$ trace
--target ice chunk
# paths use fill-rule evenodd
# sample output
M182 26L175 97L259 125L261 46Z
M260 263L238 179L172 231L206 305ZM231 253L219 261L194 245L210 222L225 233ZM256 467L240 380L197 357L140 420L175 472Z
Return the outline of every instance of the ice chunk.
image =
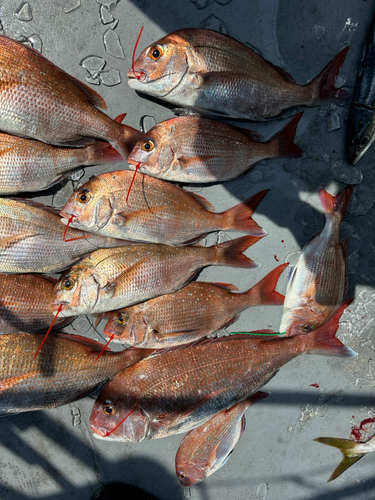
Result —
M66 0L64 5L62 9L64 13L69 13L77 9L81 6L81 0Z
M345 84L347 79L340 73L336 78L335 82L335 86L336 88L340 88Z
M256 498L260 500L266 500L267 495L268 491L268 484L266 483L263 483L259 484L257 489Z
M81 421L81 413L78 407L72 407L71 410L72 420L72 424L73 426L77 426L80 425Z
M177 448L176 447L174 443L170 442L168 444L168 450L173 451Z
M349 205L347 210L350 214L354 216L365 215L372 207L374 203L375 199L375 192L366 186L356 186L353 191Z
M91 76L87 76L89 77L86 77L86 81L91 84L94 85L100 85L100 80L97 78L92 78Z
M201 22L199 26L201 28L213 30L219 32L223 34L228 34L228 31L226 27L224 22L213 14L211 14L211 15Z
M61 189L53 196L52 203L55 208L62 208L65 204L71 195L74 191L73 183L69 180L63 187L62 189Z
M197 8L197 9L201 9L205 8L208 4L208 0L191 0L191 2L195 4Z
M112 15L108 10L108 9L105 5L101 5L99 13L102 24L106 25L114 21L115 19Z
M83 68L87 70L90 75L93 79L97 79L99 74L105 66L106 64L105 60L101 57L97 56L88 56L80 62L80 64Z
M356 249L353 253L348 256L348 274L355 274L356 271L359 266L359 251L357 250Z
M343 240L350 238L353 235L354 231L354 227L349 222L344 220L341 225L340 235L340 239Z
M322 158L325 163L329 163L330 161L330 156L328 154L324 154L323 153Z
M29 42L30 42L32 47L40 53L42 52L42 41L38 34L33 34L28 37Z
M97 3L106 7L109 12L114 12L116 8L116 7L120 1L121 0L96 0Z
M351 39L358 26L359 23L354 21L353 19L349 17L346 21L343 29L337 36L338 39L340 43L344 44L348 43Z
M120 71L116 69L112 69L108 71L101 72L99 77L101 82L103 85L111 87L120 84L122 80L121 81Z
M308 404L302 409L298 419L301 427L302 429L306 428L309 424L309 421L314 417L315 413L315 411L312 405Z
M140 118L140 130L144 133L145 133L158 123L156 121L156 120L153 116L149 115L145 115Z
M317 25L314 25L313 29L316 39L319 40L324 36L326 35L326 30L324 26L315 24Z
M265 174L261 171L257 170L253 171L252 171L247 175L247 179L252 183L254 183L258 182L263 179L264 175Z
M1 20L0 21L0 30L3 30L3 26Z
M21 21L31 21L33 18L31 7L29 3L25 2L20 5L18 9L15 13L15 16Z
M331 174L334 179L338 181L343 182L347 184L359 184L362 182L363 178L362 170L358 167L350 165L346 162L342 160L337 160L332 162L331 169Z
M337 105L334 103L330 103L330 105L328 109L326 118L327 122L327 128L329 132L339 129L341 126L341 118L342 112L341 107Z
M85 172L84 169L80 169L73 172L69 175L69 179L72 181L79 181L83 176Z
M318 406L315 410L315 416L321 417L325 416L328 410L328 405L326 402L325 404Z
M103 35L103 40L106 52L114 57L124 59L124 52L119 37L116 32L109 28Z

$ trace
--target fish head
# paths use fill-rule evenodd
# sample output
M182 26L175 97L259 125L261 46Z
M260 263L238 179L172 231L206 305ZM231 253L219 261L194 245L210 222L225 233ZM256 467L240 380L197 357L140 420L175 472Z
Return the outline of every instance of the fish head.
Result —
M164 97L178 86L189 68L187 53L190 47L190 43L177 32L167 35L145 49L136 60L133 67L128 72L128 85L135 90L149 94L158 97Z
M169 168L174 156L173 151L171 148L171 142L172 126L165 126L163 123L159 124L148 132L146 137L140 141L138 141L129 156L128 161L131 164L136 166L141 162L141 169L142 173L158 175L162 173Z
M348 126L346 141L347 153L348 160L350 164L356 164L369 148L375 139L375 112L362 108L354 108L354 110L349 117L348 122L352 126Z
M183 487L190 487L200 482L205 479L206 475L204 467L198 464L193 463L187 460L181 456L177 452L176 459L176 474L180 482Z
M98 300L100 285L98 278L95 274L94 270L82 263L63 273L55 287L55 297L52 303L52 307L56 310L61 305L62 307L61 312L61 316L69 316L88 313L92 311Z
M279 328L280 332L286 332L286 337L302 334L306 334L314 330L320 326L322 321L321 314L315 312L312 308L308 307L301 307L293 309L284 311Z
M115 335L113 341L125 342L131 345L136 345L137 343L136 333L137 327L135 323L136 317L133 306L122 310L114 311L107 316L108 320L107 324L105 326L104 331L108 336Z
M72 216L74 217L72 224L75 228L93 232L100 230L107 224L113 214L113 208L111 202L111 190L107 183L100 177L95 177L82 186L72 194L59 214L68 219Z
M138 442L150 438L150 420L146 414L133 398L127 397L121 388L121 384L117 383L118 375L108 383L99 395L94 405L89 421L89 425L94 434L109 441L127 441Z

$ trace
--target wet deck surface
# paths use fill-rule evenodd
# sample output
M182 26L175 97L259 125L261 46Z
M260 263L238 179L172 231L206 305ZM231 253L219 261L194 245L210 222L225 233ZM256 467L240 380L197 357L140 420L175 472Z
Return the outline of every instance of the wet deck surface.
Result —
M269 234L246 253L263 266L257 269L208 268L201 273L200 280L233 283L243 291L256 283L280 262L296 262L301 248L324 223L317 192L320 185L333 194L343 188L342 177L349 183L360 180L343 225L343 236L348 238L349 278L349 296L355 296L355 302L343 316L340 328L341 339L358 352L358 357L349 360L318 356L302 356L289 363L266 387L272 396L249 409L246 429L227 464L204 482L184 493L193 500L301 500L369 499L375 497L374 456L368 455L331 484L325 482L341 459L340 451L312 442L318 436L349 437L352 424L375 414L375 318L375 248L374 227L375 149L370 150L356 167L348 167L345 154L345 133L349 104L339 106L327 104L305 110L298 128L296 142L305 152L305 158L263 161L248 175L218 186L192 188L221 211L263 189L272 188L256 212L256 220ZM151 1L147 0L110 2L89 0L30 1L26 3L3 0L0 10L3 33L18 39L25 37L61 68L84 82L86 78L106 100L110 117L127 112L125 123L138 128L141 115L151 115L158 121L174 116L169 108L138 95L127 86L126 77L140 25L145 25L139 51L165 34L183 27L208 27L221 30L243 42L259 48L263 56L286 69L302 84L314 77L343 46L350 43L350 50L341 73L345 88L353 88L373 7L370 1L297 1L259 0L255 2L200 0ZM139 486L161 500L175 500L182 497L182 489L174 473L174 458L182 436L134 444L114 443L94 439L87 425L94 399L85 399L58 409L2 418L0 430L0 498L5 500L48 499L88 499L102 484L119 481ZM263 307L246 311L230 331L247 331L262 328L278 329L282 307ZM109 166L86 168L84 176L56 187L37 199L61 208L75 187L97 173L117 169ZM99 338L91 326L92 318L81 317L64 330ZM295 112L268 123L245 125L260 131L267 139ZM285 272L277 289L285 291L288 276ZM235 233L219 233L220 242L232 237ZM218 237L211 236L207 243L214 243Z

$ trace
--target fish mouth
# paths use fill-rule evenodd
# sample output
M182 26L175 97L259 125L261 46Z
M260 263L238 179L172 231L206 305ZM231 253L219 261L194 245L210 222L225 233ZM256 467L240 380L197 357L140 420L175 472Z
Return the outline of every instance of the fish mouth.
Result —
M141 162L138 162L132 159L128 158L128 163L130 163L130 164L135 166L139 163ZM141 165L140 168L142 167Z
M130 68L127 74L128 79L134 81L134 80L138 81L142 83L148 78L146 73L142 70L138 71L135 71L131 68Z

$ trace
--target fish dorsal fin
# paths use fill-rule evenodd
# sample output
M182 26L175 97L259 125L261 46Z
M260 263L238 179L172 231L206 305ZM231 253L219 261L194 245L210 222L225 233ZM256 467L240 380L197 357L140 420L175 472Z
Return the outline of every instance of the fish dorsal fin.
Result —
M216 210L215 209L211 203L203 197L195 193L188 191L186 191L189 195L197 201L202 207L211 212L213 212Z
M82 82L69 74L60 68L48 59L35 49L19 41L11 39L12 41L23 46L27 50L35 54L36 54L50 65L51 65L62 74L66 76L79 90L84 93L90 103L98 107L104 109L108 109L105 101L96 91L92 89Z
M6 199L11 199L15 201L23 203L34 207L43 209L51 213L59 216L60 212L59 210L47 205L43 204L43 203L28 199L12 197L10 197Z
M97 341L89 338L78 335L69 334L61 333L52 333L48 336L51 337L56 337L65 339L80 343L80 344L85 345L92 348L94 350L100 352L104 347L104 345ZM108 347L104 350L111 352L109 348Z
M214 286L231 292L234 291L238 291L238 287L232 284L218 282L214 282L212 283L207 283Z
M126 116L126 113L123 113L114 118L114 121L121 124L123 120Z
M267 60L268 64L270 64L279 74L285 78L288 82L296 84L297 83L293 76L288 72L284 69L274 64Z

